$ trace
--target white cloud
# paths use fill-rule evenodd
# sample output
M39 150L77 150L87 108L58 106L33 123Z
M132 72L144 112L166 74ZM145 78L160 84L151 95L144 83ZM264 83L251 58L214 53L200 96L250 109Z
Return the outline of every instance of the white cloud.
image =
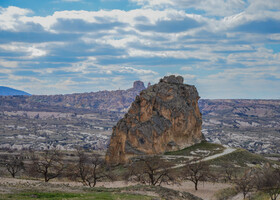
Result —
M126 80L139 79L150 83L166 74L169 70L182 72L182 76L191 83L197 83L201 87L208 87L208 82L213 91L215 86L222 95L230 83L238 84L237 80L241 77L256 82L258 78L268 83L267 77L279 78L279 73L280 53L266 48L267 43L274 45L280 40L280 34L273 32L268 34L255 32L249 33L234 30L241 25L256 21L264 21L268 19L280 20L279 5L278 1L269 0L264 3L258 0L254 1L232 0L200 0L196 1L184 0L131 0L143 6L142 8L128 11L122 10L110 10L88 11L81 10L63 11L58 11L48 16L30 16L30 10L13 7L0 8L0 30L11 31L11 38L4 42L0 43L0 53L5 52L5 56L0 56L0 66L5 69L13 70L22 67L22 60L34 62L30 66L30 71L36 72L54 81L53 75L58 74L62 81L49 82L37 85L50 92L50 86L56 87L59 92L64 93L72 89L79 90L79 84L78 79L87 79L83 83L87 84L88 90L92 88L99 89L125 87ZM162 30L160 26L173 23L184 22L190 26L194 23L198 23L197 27L183 29L176 31ZM40 28L35 35L37 41L32 41L29 36L17 37L17 32L24 32L28 33L30 24ZM206 12L201 14L189 14L184 10L189 8ZM19 82L23 80L23 77L14 79ZM103 86L110 81L110 86ZM247 69L236 71L242 67ZM33 83L37 84L37 80L33 79ZM34 59L41 61L36 64ZM95 82L99 87L94 87ZM23 66L29 66L26 62ZM29 86L35 90L35 86ZM155 67L149 69L150 65ZM60 74L65 71L65 75ZM246 80L241 81L245 84Z
M273 51L262 47L260 47L254 52L247 52L249 53L243 52L239 53L231 54L227 57L227 60L228 64L235 64L240 63L244 65L245 66L252 66L250 67L259 66L277 66L280 62L280 54L274 54Z
M195 79L196 79L196 75L190 74L184 74L182 75L185 81L186 82L191 81Z
M137 69L138 68L128 67L122 67L119 69L115 71L117 71L123 73L137 74L144 75L150 74L151 75L157 75L158 73L151 70Z
M27 54L28 55L23 55L22 58L24 58L25 57L30 59L31 58L43 56L44 56L48 53L46 51L42 49L42 44L31 44L16 42L11 42L13 43L5 44L0 44L0 49L2 49L6 51L15 52L19 52Z
M272 34L267 37L272 40L276 40L280 41L280 33L278 34Z
M280 1L274 0L265 0L267 1L259 0L248 0L249 4L248 9L247 7L247 12L251 12L254 13L259 11L268 10L273 9L271 10L280 9Z
M273 76L276 78L280 79L280 69L276 67L271 67L263 68L257 67L254 67L250 68L242 68L230 69L226 69L222 72L208 76L211 79L225 79L230 81L231 80L236 80L237 78L244 79L259 79L266 78L272 76Z
M16 61L10 61L2 59L0 59L0 66L2 66L8 68L17 68L18 66L18 62Z
M16 31L17 27L19 24L20 18L29 14L32 13L30 10L26 9L24 9L12 6L7 7L9 8L4 8L0 7L0 21L1 27L0 25L0 30L5 30Z
M95 64L96 59L90 58L90 59L75 63L71 64L72 65L68 67L64 67L57 69L48 69L44 71L48 73L53 73L56 71L60 71L62 70L66 72L78 72L81 76L82 74L84 75L92 73L102 76L103 75L109 75L114 76L117 72L117 74L121 74L120 73L125 75L132 74L139 77L148 75L153 76L158 75L158 72L156 72L152 70L142 69L139 67L124 66L118 65L109 65L103 66L96 63Z
M4 75L7 76L12 73L12 70L10 69L0 67L1 72L0 70L1 75L2 74L6 74Z
M111 45L116 48L126 48L128 44L129 43L138 41L143 43L147 41L145 40L141 40L139 37L131 35L131 36L121 38L117 39L116 39L110 35L110 36L98 39L88 38L81 38L87 43L91 43L95 42L101 44L107 44ZM105 40L103 39L106 38Z
M219 98L225 99L242 98L258 98L262 99L273 98L279 98L279 93L277 88L279 88L279 82L271 80L271 77L276 77L274 78L280 79L280 69L276 67L268 67L266 68L254 67L252 68L244 68L226 69L216 74L201 78L197 79L197 85L201 95L203 94L202 98L217 98L217 94L219 94Z
M180 70L185 71L189 71L193 70L193 67L187 66L183 66L185 67L181 67Z
M198 0L194 1L190 0L132 0L130 1L135 2L139 5L155 9L160 8L165 8L172 7L181 9L194 8L198 10L202 10L206 12L206 15L222 16L226 16L231 15L238 13L245 8L246 4L247 3L243 0Z
M166 50L164 51L154 51L144 50L132 49L132 48L128 50L128 57L139 57L152 58L156 57L165 58L187 59L213 59L216 57L210 57L211 53L212 54L210 50L205 48L205 51L198 50L188 51L183 50L171 51Z
M183 9L189 9L191 8L200 11L205 11L202 15L209 16L213 16L228 17L238 15L243 12L255 16L257 15L265 17L272 14L279 15L278 11L280 8L280 1L274 0L269 0L265 1L261 0L206 0L198 0L194 1L190 0L129 0L142 6L145 8L158 9L174 8L178 10Z
M159 6L161 7L169 5L174 5L174 2L171 0L130 0L133 2L138 3L136 4L141 5L147 7L152 7Z
M128 11L118 10L112 10L86 11L82 10L76 11L75 10L69 11L57 11L53 14L45 17L35 16L30 17L26 16L23 16L19 19L15 19L19 22L26 23L34 23L39 24L43 27L48 31L52 32L59 33L55 26L60 20L82 20L90 25L90 23L102 24L103 23L112 23L116 22L126 24L130 27L124 27L125 30L135 30L135 25L138 23L137 18L144 17L149 21L145 23L148 23L152 25L156 23L157 21L162 20L182 20L185 18L190 18L195 20L199 22L204 22L205 20L204 18L198 15L191 14L187 14L183 11L179 11L174 9L167 9L162 11L158 10L146 9L136 9ZM98 29L92 32L100 31ZM115 31L109 30L113 33ZM76 31L79 32L78 28Z

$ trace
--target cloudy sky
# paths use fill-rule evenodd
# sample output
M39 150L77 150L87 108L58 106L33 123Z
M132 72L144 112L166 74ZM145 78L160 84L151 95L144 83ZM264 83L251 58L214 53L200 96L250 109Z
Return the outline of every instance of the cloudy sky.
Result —
M138 80L155 83L162 77L166 75L174 74L183 76L186 84L191 84L196 86L202 98L280 98L280 0L141 0L4 0L0 0L0 85L23 90L33 94L61 94L105 90L126 89L132 86L133 81Z

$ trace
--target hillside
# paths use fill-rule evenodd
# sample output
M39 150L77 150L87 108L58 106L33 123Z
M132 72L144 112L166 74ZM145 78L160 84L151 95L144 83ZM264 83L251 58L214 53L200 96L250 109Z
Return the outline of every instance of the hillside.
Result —
M203 132L208 141L224 144L235 147L240 147L254 152L263 153L276 152L274 153L280 152L280 104L280 100L227 100L206 100L202 99L199 103L200 108L203 115Z
M14 89L12 88L1 86L0 87L0 96L7 96L22 95L29 95L27 96L31 95L26 92L19 90Z
M98 112L125 112L128 108L137 95L145 88L144 83L140 81L135 81L132 88L125 90L108 91L104 91L85 93L81 93L62 95L37 95L16 97L10 96L6 96L0 97L0 110L10 110L49 111L55 111L66 112L70 111L81 112L93 111Z
M225 164L231 164L231 168L233 166L238 169L245 169L248 167L256 167L259 165L263 165L269 163L272 165L277 164L275 165L280 165L279 161L270 160L260 155L252 153L244 149L238 148L232 148L217 144L204 141L194 145L178 151L167 152L161 157L174 160L173 164L175 163L180 165L177 167L182 167L185 160L186 163L188 160L197 159L207 162L212 165L213 168L215 168L215 171L220 171L217 169L224 167ZM181 160L177 159L180 158Z

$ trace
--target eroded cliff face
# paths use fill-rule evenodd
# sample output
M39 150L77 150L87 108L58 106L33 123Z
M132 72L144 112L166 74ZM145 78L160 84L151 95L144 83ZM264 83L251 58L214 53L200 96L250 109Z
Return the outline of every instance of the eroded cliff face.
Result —
M157 84L149 86L147 89L142 91L132 104L127 114L117 124L113 129L113 131L109 147L106 156L107 163L112 164L126 163L129 158L137 155L154 154L160 154L169 151L179 150L199 142L204 138L201 132L202 118L198 105L199 94L194 86L183 84L183 78L180 76L176 77L174 75L165 77Z

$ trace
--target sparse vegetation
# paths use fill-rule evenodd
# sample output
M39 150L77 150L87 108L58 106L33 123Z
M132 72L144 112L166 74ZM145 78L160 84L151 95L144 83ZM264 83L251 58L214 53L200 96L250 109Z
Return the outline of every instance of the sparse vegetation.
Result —
M19 200L17 199L26 200L38 199L47 200L98 200L107 200L105 199L112 200L120 200L118 199L127 200L150 200L154 198L144 195L133 194L123 193L101 192L87 193L72 193L52 192L45 193L37 192L29 192L27 193L11 194L3 195L0 199L7 200L11 199L12 200Z
M225 200L229 199L234 196L238 194L239 193L238 189L237 191L235 187L233 188L226 188L222 190L215 194L215 198L218 200Z
M24 164L24 159L23 155L19 154L20 155L12 155L8 156L8 155L5 156L3 162L2 160L2 165L5 166L6 169L10 174L13 178L21 171L25 169Z
M161 199L176 200L203 200L187 192L182 192L158 186L138 185L119 188L106 188L102 187L94 188L71 186L65 184L45 183L27 183L25 184L9 184L5 186L9 187L12 191L12 192L1 195L0 199L6 200L9 199L14 200L23 199L28 199L63 200L61 199L78 200L94 199L103 200L107 199L130 200L143 200ZM0 183L1 190L3 188L3 184Z
M210 143L206 141L202 141L202 142L191 146L181 150L177 151L170 152L166 152L165 155L177 155L192 156L205 157L220 153L222 153L225 148L222 145Z
M96 182L101 181L111 181L107 177L103 175L103 172L108 172L103 166L102 156L95 157L97 154L87 151L74 152L64 151L58 151L60 156L61 166L65 167L67 165L70 172L75 178L68 179L67 173L61 173L50 183L44 183L45 179L43 175L38 173L32 175L36 180L38 186L35 187L34 184L24 184L13 186L11 183L4 186L0 184L0 189L12 191L13 194L4 194L3 199L36 199L35 197L42 199L55 199L53 198L48 198L47 194L57 194L58 199L98 199L100 194L105 199L135 199L140 198L153 199L153 197L144 196L156 193L160 198L167 199L172 196L176 199L197 199L194 197L189 197L188 193L184 193L177 191L164 189L158 186L154 187L153 185L163 185L163 183L178 183L178 179L183 178L182 171L186 171L191 174L192 170L188 169L188 165L202 163L207 166L202 170L206 172L206 176L199 181L213 182L215 180L209 178L209 174L215 173L217 178L221 181L227 180L228 183L239 183L242 178L243 172L252 167L254 175L257 168L261 169L265 163L270 163L269 167L273 166L276 167L277 161L268 160L258 155L253 154L244 150L239 149L236 151L228 154L208 161L198 162L204 157L198 157L196 161L183 156L172 155L173 156L164 155L155 157L151 156L150 157L154 164L150 164L150 169L154 168L156 173L142 172L145 161L150 156L131 159L131 166L123 165L119 165L112 168L113 171L117 176L118 181L124 180L124 174L130 174L128 181L140 183L143 185L122 188L108 189L103 188L97 185L96 188L85 187L81 186L77 187L67 186L68 182L72 180L83 182L82 178L75 172L79 171L77 167L81 161L80 165L86 167L91 166L94 170L94 161L92 164L91 160L100 161L102 168L98 168L96 175L103 176L101 179L97 179ZM254 184L254 188L250 189L250 198L260 200L265 197L266 199L270 198L268 192L269 187L259 187ZM37 152L28 155L26 150L26 158L24 161L27 169L32 168L34 158L41 159L44 157L45 151ZM229 199L236 194L237 190L229 189L225 189L221 192L216 194L217 199ZM18 154L16 151L2 153L2 159L6 156ZM91 186L95 185L93 174L89 170L87 174L91 179ZM21 176L28 179L31 178L27 171L22 171ZM41 194L43 190L38 188L45 188L44 191L46 194ZM122 193L129 193L128 196L122 196ZM33 198L26 194L34 194ZM6 168L2 164L2 170ZM135 193L141 193L134 197ZM57 185L56 181L62 182ZM181 165L178 169L176 165ZM9 176L8 171L5 176ZM161 180L157 178L165 177ZM239 192L243 191L239 187ZM60 194L65 194L63 198ZM196 152L197 148L192 150ZM198 185L198 191L201 189Z
M277 198L280 194L280 169L275 169L269 166L265 166L265 167L256 171L256 173L255 177L256 181L255 184L258 190L268 194L271 200L276 200Z
M142 184L156 185L160 185L163 183L168 183L173 182L175 181L175 177L173 175L171 171L171 167L172 165L168 162L162 159L158 156L152 156L148 157L144 157L137 160L129 166L129 170L126 176L126 180L134 181L138 182Z
M233 166L231 162L225 162L221 164L222 172L223 178L225 182L229 181L229 182L233 180L235 178L237 178L237 173L238 169L237 171L236 167Z
M213 160L208 161L210 164L217 165L228 163L230 162L236 166L243 167L248 167L248 164L259 165L269 162L273 163L273 161L271 161L265 158L260 155L255 154L251 153L246 150L242 149L239 149L231 153L217 158Z
M54 150L46 150L39 154L32 153L32 162L30 166L29 172L31 176L41 176L43 177L45 182L47 182L52 179L59 177L62 173L65 168L65 163L63 162L62 155L57 149L52 149Z
M192 160L186 165L185 166L183 170L182 177L183 180L187 180L193 182L194 184L195 190L198 190L198 183L202 181L206 181L208 179L213 178L213 176L210 171L209 169L209 165L205 162L202 162L198 160Z
M266 193L260 191L256 191L258 192L253 193L250 198L252 200L266 200L270 198Z
M114 177L110 170L106 168L105 162L104 159L102 159L100 155L92 153L93 152L85 152L82 150L78 150L77 152L78 160L76 164L72 164L68 169L68 175L71 179L76 181L77 180L83 183L83 185L91 187L95 187L98 180L99 181L105 178L109 178L112 180Z
M237 191L243 192L242 193L243 195L243 199L245 199L248 193L252 191L254 187L254 181L253 183L254 177L251 170L247 170L239 177L234 180L234 182L236 186Z

